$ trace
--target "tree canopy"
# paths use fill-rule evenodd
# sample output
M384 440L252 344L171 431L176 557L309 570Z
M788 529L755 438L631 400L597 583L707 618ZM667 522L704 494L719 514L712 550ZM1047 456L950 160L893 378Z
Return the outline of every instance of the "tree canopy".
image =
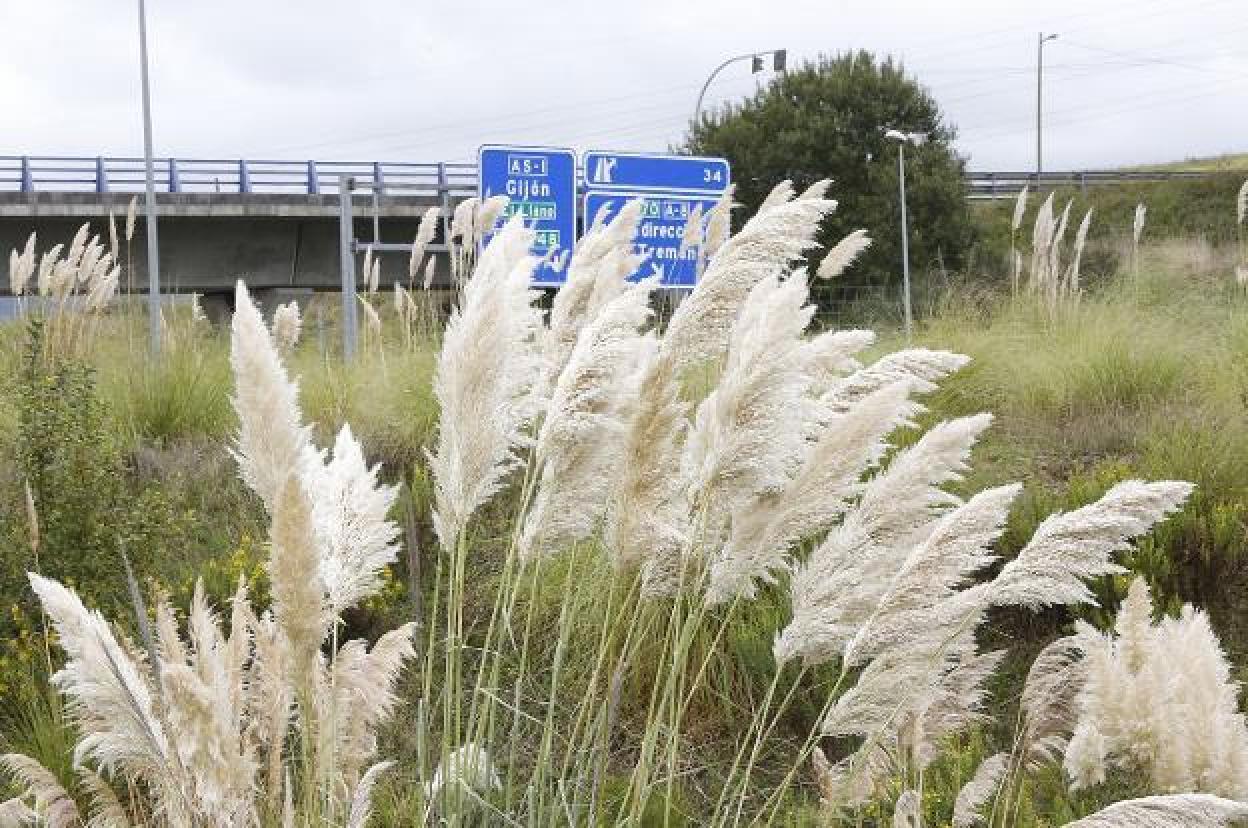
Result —
M865 227L875 243L842 279L841 284L823 287L823 299L858 295L864 287L896 288L901 280L897 142L885 139L886 128L927 134L922 146L906 145L906 175L912 273L961 266L973 236L963 176L965 164L952 148L956 130L945 121L932 95L891 58L879 60L865 50L821 58L779 75L749 98L703 114L699 122L692 123L683 149L694 154L726 157L732 164L737 199L751 215L775 184L790 178L799 191L822 178L834 180L829 195L839 201L839 209L826 221L820 241L826 247L856 229Z

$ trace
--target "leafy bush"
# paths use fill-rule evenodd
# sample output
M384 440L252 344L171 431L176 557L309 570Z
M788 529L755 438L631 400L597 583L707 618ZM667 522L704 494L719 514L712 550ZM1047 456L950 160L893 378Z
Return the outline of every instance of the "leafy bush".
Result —
M846 279L815 285L814 294L821 306L878 295L882 287L894 296L900 283L900 259L897 144L884 138L885 127L928 135L921 147L906 147L907 198L911 262L916 271L957 270L963 265L974 235L963 177L964 163L951 148L956 130L944 120L932 95L890 58L879 60L863 50L823 58L780 74L751 98L705 114L700 122L692 123L684 148L695 154L724 156L730 160L743 215L753 215L775 183L790 178L799 192L820 179L831 179L838 210L825 220L817 239L825 248L857 228L866 228L874 242Z

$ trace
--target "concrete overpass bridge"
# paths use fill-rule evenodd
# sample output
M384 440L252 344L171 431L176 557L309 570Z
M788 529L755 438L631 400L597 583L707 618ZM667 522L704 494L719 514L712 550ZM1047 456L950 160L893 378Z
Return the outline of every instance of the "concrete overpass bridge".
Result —
M410 243L423 212L437 204L447 216L455 204L476 192L476 165L447 163L307 162L236 160L185 160L164 158L155 162L162 287L165 292L228 296L236 279L242 276L259 290L279 294L340 289L339 182L344 175L354 178L358 189L352 197L355 236L361 256L366 242ZM142 204L144 177L142 158L45 158L0 156L0 253L22 246L31 231L38 231L41 249L69 240L82 223L91 222L92 231L107 239L109 215L115 216L120 234L131 199L139 197L140 214L132 243L134 291L146 291L147 273ZM382 284L407 279L407 255L380 255ZM446 260L441 232L429 250ZM440 282L448 277L444 263L438 267ZM8 280L0 280L0 290L7 292Z
M410 243L419 218L430 205L441 206L446 217L457 202L477 192L476 163L345 162L160 158L155 163L163 291L227 296L235 279L243 277L258 290L283 293L340 289L339 182L343 176L353 177L360 189L352 198L355 238L363 242ZM94 231L106 237L110 212L122 224L131 199L144 188L144 166L142 158L0 156L0 255L24 243L31 230L39 232L41 249L69 239L83 222L91 222ZM969 172L967 189L971 198L1012 198L1023 185L1088 187L1110 182L1200 176L1192 173L1048 172L1039 178L1028 172ZM133 288L146 291L144 222L138 221L133 244ZM381 282L388 287L397 279L406 280L407 256L393 253L381 256ZM429 250L443 257L437 282L447 278L441 233ZM0 291L7 291L7 280L0 280Z

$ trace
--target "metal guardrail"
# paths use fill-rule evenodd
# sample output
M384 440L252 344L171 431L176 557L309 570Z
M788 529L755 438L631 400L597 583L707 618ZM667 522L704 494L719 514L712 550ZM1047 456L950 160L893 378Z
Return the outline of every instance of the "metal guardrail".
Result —
M340 176L347 175L383 194L467 196L477 191L477 165L473 162L439 162L431 163L159 158L155 161L156 190L166 193L194 193L337 194ZM132 157L0 156L0 191L39 192L142 192L144 185L144 159ZM1202 178L1207 172L1087 171L1042 173L1015 171L973 171L966 174L969 196L975 200L1012 197L1026 185L1035 188L1074 185L1083 189L1100 184Z
M443 193L466 195L476 193L477 172L475 163L438 162L434 163L253 160L249 159L191 159L155 158L155 185L158 192L175 193L295 194L300 195L337 194L340 176L347 175L384 193L436 196ZM144 188L144 159L130 157L0 156L0 191L53 192L140 193Z
M1014 197L1025 185L1034 189L1055 188L1061 186L1077 186L1085 193L1089 187L1107 184L1142 182L1154 182L1183 179L1199 179L1209 176L1206 172L1089 170L1081 171L1043 173L1038 176L1033 172L995 171L973 171L966 174L969 196L973 199L992 199Z

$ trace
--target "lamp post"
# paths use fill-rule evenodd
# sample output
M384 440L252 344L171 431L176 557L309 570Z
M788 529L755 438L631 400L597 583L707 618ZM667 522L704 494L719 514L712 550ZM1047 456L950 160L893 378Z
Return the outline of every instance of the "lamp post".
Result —
M908 248L908 233L905 174L904 147L907 143L919 145L926 139L926 133L907 133L891 128L885 131L885 138L898 142L899 186L903 274L903 296L904 322L906 337L910 338L912 331L912 311L910 274Z
M145 5L145 0L138 0L143 125L145 172L145 204L150 348L153 354L159 353L161 346L159 257L154 186L153 150Z
M1039 180L1042 170L1042 103L1043 47L1046 42L1057 39L1058 35L1054 34L1045 35L1041 32L1038 36L1037 57L1037 84L1036 107L1036 185L1039 186Z
M778 49L769 51L749 53L732 57L719 64L712 72L700 90L695 109L694 124L700 123L704 97L710 85L718 74L725 68L733 63L748 60L752 61L752 73L757 73L764 70L764 56L770 55L772 59L772 68L776 71L785 71L787 64L787 49Z

